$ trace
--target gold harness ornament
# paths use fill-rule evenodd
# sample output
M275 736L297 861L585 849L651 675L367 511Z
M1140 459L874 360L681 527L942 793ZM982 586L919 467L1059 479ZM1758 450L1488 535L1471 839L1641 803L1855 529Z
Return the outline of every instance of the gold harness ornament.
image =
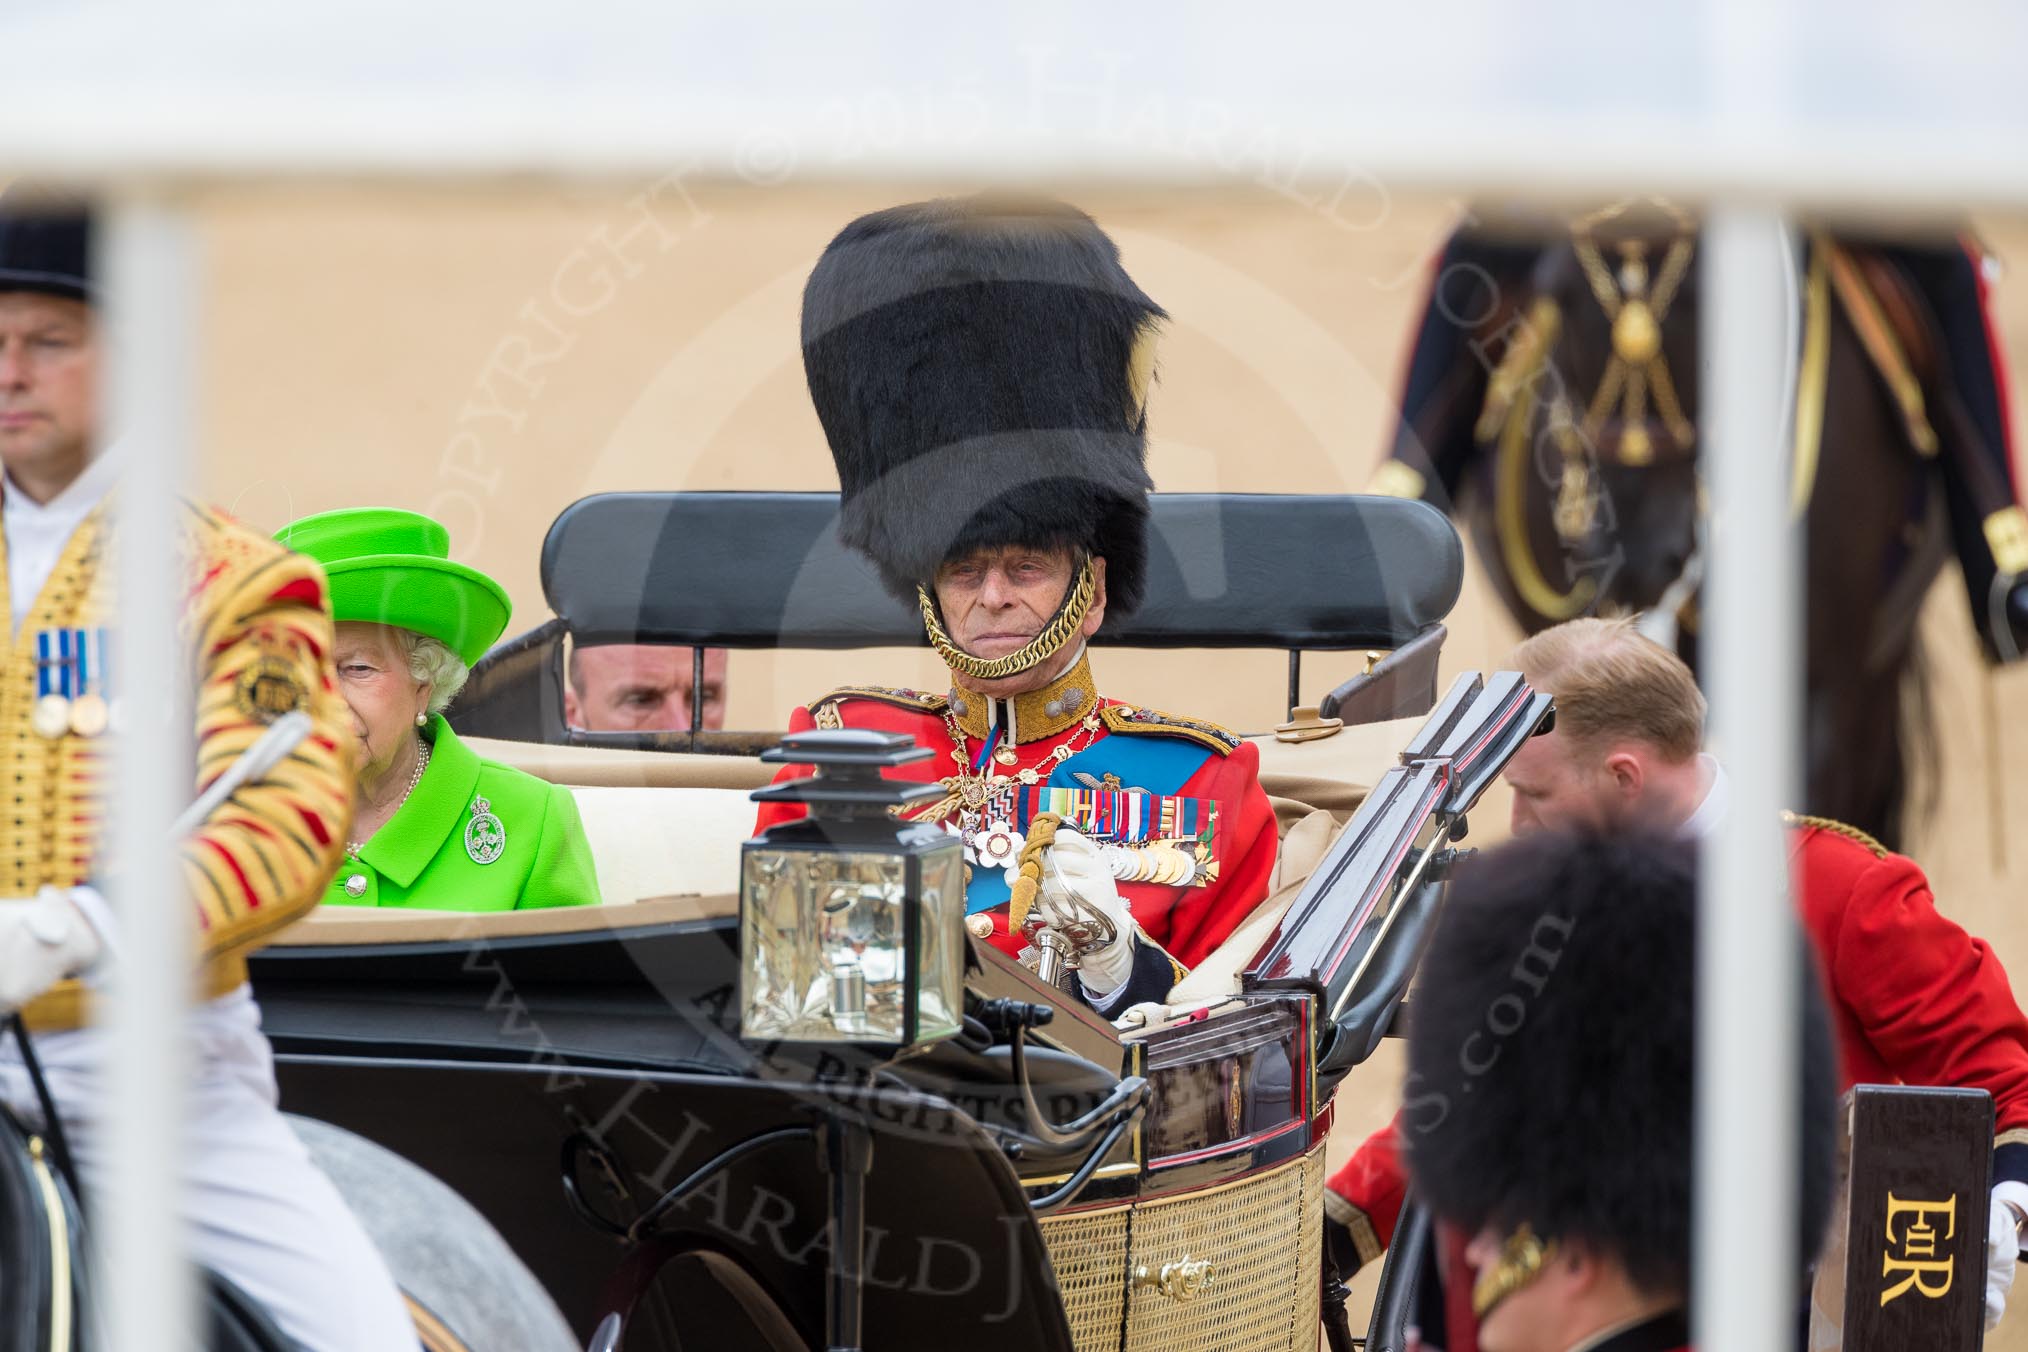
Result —
M1597 444L1611 406L1618 401L1621 430L1618 455L1622 463L1638 466L1651 463L1655 449L1645 426L1650 391L1661 419L1678 450L1688 450L1694 442L1694 427L1683 414L1661 347L1661 329L1694 254L1695 222L1674 205L1654 201L1670 218L1678 233L1668 244L1651 289L1646 240L1620 241L1618 272L1608 269L1592 231L1624 215L1632 204L1623 202L1580 219L1573 227L1573 248L1591 290L1611 323L1612 354L1583 419L1586 439Z
M1052 656L1077 634L1096 596L1096 576L1089 556L1082 563L1076 581L1054 619L1040 634L1016 651L996 659L979 659L957 647L943 628L934 601L927 589L918 585L919 607L930 645L953 673L976 681L1000 679L1023 672Z

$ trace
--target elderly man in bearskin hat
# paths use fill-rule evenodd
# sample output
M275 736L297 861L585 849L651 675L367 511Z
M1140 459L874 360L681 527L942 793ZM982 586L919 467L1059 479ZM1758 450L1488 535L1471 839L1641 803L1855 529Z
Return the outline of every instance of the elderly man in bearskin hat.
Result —
M181 557L160 560L183 578L188 679L196 693L194 787L209 788L284 714L307 714L311 729L284 762L244 782L178 845L164 876L132 883L132 903L189 906L197 941L192 954L122 951L119 918L100 893L102 820L120 699L102 659L119 620L108 550L118 540L108 516L122 453L101 434L97 395L103 339L88 259L89 221L74 205L9 195L0 212L0 564L13 622L0 638L0 719L15 768L12 815L0 815L0 1014L20 1014L87 1193L103 1177L106 1035L91 1023L92 994L115 962L188 964L197 996L189 1013L189 1108L177 1189L189 1256L248 1295L296 1345L314 1352L382 1352L418 1346L402 1297L370 1239L278 1111L272 1054L247 977L246 956L317 904L352 822L351 725L334 683L325 575L316 564L198 504L148 504L177 515ZM0 1041L0 1101L39 1131L50 1131L23 1047ZM183 1330L164 1328L160 1347L183 1346Z
M1083 213L1059 203L979 199L931 201L875 213L849 224L824 252L805 289L802 338L808 384L842 479L841 539L870 557L889 590L920 610L931 643L951 673L944 693L845 686L792 713L791 729L854 727L903 732L938 754L897 774L941 783L946 796L912 814L962 836L969 871L967 906L972 933L1016 954L1028 947L1030 925L1047 920L1078 940L1077 987L1103 1013L1162 998L1185 969L1215 948L1265 895L1278 838L1252 746L1217 726L1102 697L1085 647L1109 619L1129 614L1143 598L1147 553L1146 405L1159 309L1121 268L1114 243ZM1031 827L1050 830L1032 910L1014 885ZM762 829L799 810L764 807Z
M1694 1024L1695 880L1688 847L1658 840L1538 837L1502 847L1463 869L1421 974L1408 1039L1408 1077L1415 1099L1400 1133L1415 1191L1439 1223L1440 1242L1453 1266L1444 1299L1445 1346L1487 1352L1672 1352L1687 1347L1691 1257ZM1799 1299L1829 1217L1835 1167L1836 1097L1829 1018L1815 980L1800 982L1803 1005L1797 1288ZM1517 1004L1521 1016L1489 1021L1487 1010Z

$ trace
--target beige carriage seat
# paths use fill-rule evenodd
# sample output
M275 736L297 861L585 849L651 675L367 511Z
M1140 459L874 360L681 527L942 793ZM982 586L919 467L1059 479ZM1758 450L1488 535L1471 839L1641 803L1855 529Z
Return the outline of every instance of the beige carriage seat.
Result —
M753 758L585 748L474 738L467 741L481 754L572 790L594 859L604 904L616 906L656 897L737 893L740 845L751 833L757 810L748 794L771 778L774 769Z
M1174 1007L1223 999L1239 993L1239 973L1268 939L1367 792L1422 727L1420 716L1346 727L1336 735L1318 741L1290 744L1268 737L1252 739L1261 751L1261 782L1275 808L1281 840L1269 895L1223 944L1202 959L1172 991L1167 1002Z

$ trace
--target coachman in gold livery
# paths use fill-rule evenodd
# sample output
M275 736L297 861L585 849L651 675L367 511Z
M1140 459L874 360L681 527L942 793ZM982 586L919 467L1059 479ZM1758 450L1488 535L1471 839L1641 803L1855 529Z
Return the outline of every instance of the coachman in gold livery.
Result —
M110 741L119 732L124 693L109 680L108 638L118 633L110 511L117 496L120 447L103 447L96 424L99 333L87 263L88 223L78 211L29 210L13 197L0 208L0 564L13 621L0 648L0 721L8 767L0 830L0 1012L21 1012L87 1192L102 1171L104 1034L89 1025L88 994L114 963L197 963L197 999L188 1016L194 1056L179 1194L192 1260L225 1277L302 1346L323 1351L415 1345L398 1290L371 1242L279 1113L270 1050L247 979L246 954L313 907L339 857L351 818L351 781L342 751L344 709L333 683L325 577L317 566L204 507L178 504L180 593L187 666L157 677L188 686L195 704L193 793L203 793L283 716L307 718L307 734L273 768L246 778L177 845L177 870L158 879L126 880L127 904L194 907L195 954L123 951L119 918L99 891ZM36 1130L49 1130L21 1050L10 1038L0 1052L0 1101Z

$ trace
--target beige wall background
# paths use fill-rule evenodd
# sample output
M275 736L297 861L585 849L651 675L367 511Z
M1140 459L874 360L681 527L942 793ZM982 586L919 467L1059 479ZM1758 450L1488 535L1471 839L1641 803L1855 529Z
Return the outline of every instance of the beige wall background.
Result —
M536 575L540 541L557 511L584 494L618 489L833 488L836 480L803 387L796 336L800 283L830 235L857 213L934 192L923 185L773 188L670 176L618 190L391 191L339 188L218 191L200 202L208 266L203 333L203 493L268 530L295 516L339 506L389 505L431 512L450 527L455 555L502 580L515 600L514 632L547 618ZM1319 204L1266 188L1212 192L1077 191L1069 194L1113 233L1135 278L1171 313L1151 415L1151 472L1163 490L1307 492L1357 491L1378 454L1427 260L1456 208L1444 200L1391 198L1376 188ZM1940 581L1923 617L1941 717L1939 810L1911 847L1933 876L1942 909L1991 942L2012 971L2028 969L2028 669L1992 673L1978 659L1955 569ZM1104 654L1109 691L1256 730L1279 720L1285 672L1280 654ZM937 684L939 671L924 653L895 651L857 656L734 654L729 719L737 727L779 726L783 711L841 682ZM1446 673L1496 665L1516 636L1473 564L1451 627ZM1339 1094L1338 1154L1391 1115L1398 1064L1386 1054ZM1997 290L2017 408L2028 407L2028 278ZM1313 698L1358 668L1356 655L1311 657L1305 687ZM2028 222L1981 224L2002 257L2028 261ZM1503 834L1506 806L1496 793L1480 814L1478 842ZM2016 1311L2002 1346L2028 1347L2028 1316Z

